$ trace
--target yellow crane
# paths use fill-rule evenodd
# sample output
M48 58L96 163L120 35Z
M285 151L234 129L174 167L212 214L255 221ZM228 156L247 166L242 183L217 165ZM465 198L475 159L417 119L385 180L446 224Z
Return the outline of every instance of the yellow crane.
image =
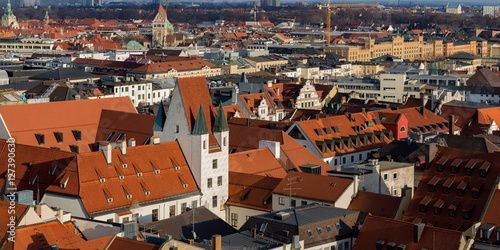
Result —
M279 18L277 19L284 20L293 21L293 24L292 29L295 29L295 23L296 17L292 18L294 19L284 18Z
M334 8L349 8L368 7L377 7L381 5L377 4L330 4L330 0L328 0L327 5L317 5L317 7L321 10L322 8L326 8L327 12L327 16L326 45L330 45L330 41L331 37L330 38L331 27L330 23L331 17L331 9Z

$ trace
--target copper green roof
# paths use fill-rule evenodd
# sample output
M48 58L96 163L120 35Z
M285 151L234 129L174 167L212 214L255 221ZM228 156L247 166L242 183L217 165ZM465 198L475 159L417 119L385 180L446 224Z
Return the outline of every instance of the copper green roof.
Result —
M163 131L164 126L166 118L165 111L164 112L163 102L160 102L159 108L157 114L154 125L153 130L154 131Z
M209 134L209 132L206 119L204 113L202 104L200 104L200 107L198 113L193 130L192 134L200 135L205 134Z
M223 108L222 103L219 106L218 112L216 116L212 132L225 132L229 131L228 125L227 122Z

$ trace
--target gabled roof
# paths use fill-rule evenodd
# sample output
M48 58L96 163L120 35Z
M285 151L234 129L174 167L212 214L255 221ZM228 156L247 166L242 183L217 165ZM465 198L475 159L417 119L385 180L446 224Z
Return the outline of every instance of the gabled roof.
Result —
M386 249L387 244L392 242L396 244L394 248L395 249L400 245L405 245L407 250L436 249L442 249L457 250L462 249L460 244L463 239L462 232L433 227L426 224L417 243L414 242L414 225L413 223L370 215L366 218L353 247L354 250L376 249L377 242L383 241L383 247L380 249Z
M92 215L104 211L115 209L123 209L135 203L153 202L164 199L194 195L199 194L199 190L178 143L174 141L165 143L144 145L133 147L127 147L126 157L117 149L112 150L112 165L108 166L103 152L94 152L77 155L77 163L65 169L46 191L80 197L86 212ZM67 183L65 188L62 183ZM126 194L131 195L129 199Z
M347 209L360 211L369 213L373 215L378 216L389 218L395 218L402 200L402 197L380 194L359 190L356 197L352 201Z
M84 236L79 232L75 234L74 230L77 230L71 222L62 224L58 220L50 222L21 228L17 228L15 234L15 242L9 242L5 245L5 249L44 249L50 246L56 245L60 249L104 249L113 236L107 236L91 240L86 240Z
M500 77L488 68L484 68L480 69L472 76L466 81L468 87L469 86L485 86L500 87Z
M204 76L200 77L177 78L177 85L181 94L187 120L189 126L189 130L194 134L197 120L204 119L206 128L209 135L209 146L218 146L218 143L212 133L213 122L215 119L215 115L213 110L212 101L210 97L208 86L206 79ZM201 109L202 113L198 114Z
M495 182L500 172L499 153L482 153L445 147L440 147L437 152L434 159L431 164L429 169L425 171L421 179L408 209L403 220L415 223L422 222L437 227L461 231L465 231L481 218L491 193L496 189ZM455 210L455 216L449 216L449 209ZM435 206L442 208L440 212L435 214ZM473 198L473 191L479 191L477 198ZM452 172L452 166L458 166L456 173ZM471 169L471 175L466 174L466 168ZM480 171L486 171L485 177L481 177ZM444 189L445 185L449 189L447 194ZM463 194L461 197L459 190L463 190ZM444 170L438 170L438 166ZM421 204L426 208L424 210Z
M110 243L106 249L107 250L121 250L125 249L144 250L156 250L160 249L160 246L155 244L143 242L142 241L134 240L122 237L115 236Z
M353 181L351 178L345 178L313 174L296 172L291 172L286 176L285 176L278 186L273 191L273 193L285 195L289 195L290 191L290 183L293 182L293 196L308 199L331 202L335 203L339 197L340 197Z
M272 211L272 190L280 183L281 179L277 178L259 175L247 174L243 173L229 172L229 197L226 204L236 206L244 207L259 210L268 211Z
M98 76L73 68L59 68L54 70L46 72L30 77L30 79L37 80L64 80L68 79L72 80L79 79L98 78Z
M0 106L0 114L11 136L16 138L16 143L46 147L56 147L66 151L71 151L70 145L74 145L78 146L80 152L87 152L91 151L90 145L94 143L97 136L97 131L101 115L101 111L105 109L133 113L137 113L131 102L129 97L120 97L116 98L109 98L56 102L16 105ZM40 145L35 134L43 134L45 139L44 144ZM73 130L77 130L81 131L81 139L77 140ZM55 132L62 132L62 142L58 142Z

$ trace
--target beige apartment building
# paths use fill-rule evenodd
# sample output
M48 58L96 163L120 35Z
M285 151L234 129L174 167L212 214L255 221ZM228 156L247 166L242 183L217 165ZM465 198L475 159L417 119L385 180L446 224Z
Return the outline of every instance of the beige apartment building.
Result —
M324 52L331 52L346 57L348 61L369 61L374 58L389 54L403 59L412 61L415 60L431 60L437 58L442 58L444 54L443 40L425 41L422 36L416 37L414 41L406 41L402 36L396 36L390 41L376 43L374 38L366 38L365 45L363 46L348 46L344 45L324 46Z

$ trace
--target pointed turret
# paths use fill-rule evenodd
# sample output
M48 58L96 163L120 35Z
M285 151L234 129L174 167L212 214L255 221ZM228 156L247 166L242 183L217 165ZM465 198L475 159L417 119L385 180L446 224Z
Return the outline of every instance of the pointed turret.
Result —
M205 134L209 134L209 132L206 119L204 113L202 104L200 104L200 107L198 113L193 130L192 134L201 135Z
M163 101L161 101L160 104L155 121L153 129L153 131L163 131L164 126L166 118L166 116L163 105Z
M244 71L241 76L240 83L248 83L248 78L247 80L246 74Z
M222 104L221 102L219 105L219 107L215 120L213 127L213 132L225 132L229 131L229 129L225 115Z

